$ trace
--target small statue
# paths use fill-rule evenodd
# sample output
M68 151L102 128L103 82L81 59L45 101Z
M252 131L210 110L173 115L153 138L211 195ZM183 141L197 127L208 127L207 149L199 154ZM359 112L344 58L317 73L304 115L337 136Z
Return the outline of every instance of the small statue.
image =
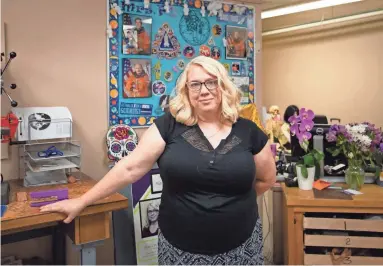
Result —
M286 142L287 144L287 140L286 138L282 133L281 128L283 124L283 122L281 119L280 114L279 107L275 105L269 107L268 113L270 117L266 122L266 131L268 136L271 143L279 143L282 147Z
M167 14L168 13L170 12L170 8L169 1L166 1L164 7L164 8Z

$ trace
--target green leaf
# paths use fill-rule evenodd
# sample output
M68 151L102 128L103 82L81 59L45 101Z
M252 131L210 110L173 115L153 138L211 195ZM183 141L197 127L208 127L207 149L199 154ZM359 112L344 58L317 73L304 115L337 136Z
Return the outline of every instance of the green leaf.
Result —
M339 155L341 151L340 149L336 149L332 152L332 156L334 157Z
M314 157L317 162L319 162L323 160L325 156L323 152L315 150L314 151Z
M306 152L307 152L309 144L307 140L303 141L303 143L301 145L302 149Z
M313 155L309 153L310 154L307 154L303 156L304 164L306 166L314 166L315 163Z
M302 165L301 168L301 172L304 178L308 178L308 173L307 169L305 165Z

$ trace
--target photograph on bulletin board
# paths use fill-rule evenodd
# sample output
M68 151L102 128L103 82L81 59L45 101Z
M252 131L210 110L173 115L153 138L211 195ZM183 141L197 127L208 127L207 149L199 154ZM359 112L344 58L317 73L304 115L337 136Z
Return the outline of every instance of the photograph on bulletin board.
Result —
M247 58L247 28L241 27L229 26L229 24L226 28L226 38L227 42L226 53L226 58L229 59L237 59L246 60Z
M123 17L123 41L122 39L123 54L127 54L150 55L151 53L151 35L152 19L151 17L130 15L131 14L124 14Z
M128 59L124 58L122 62L123 62L123 77L124 81L123 98L147 98L152 96L151 81L151 59L142 59L132 58Z
M243 96L240 103L244 105L255 101L255 55L254 51L255 43L255 12L253 8L243 5L209 1L192 0L188 1L170 0L141 1L109 0L108 35L109 125L125 124L134 128L150 126L155 120L169 110L169 103L175 92L176 82L185 67L194 57L202 55L210 57L222 63L235 84L242 90Z

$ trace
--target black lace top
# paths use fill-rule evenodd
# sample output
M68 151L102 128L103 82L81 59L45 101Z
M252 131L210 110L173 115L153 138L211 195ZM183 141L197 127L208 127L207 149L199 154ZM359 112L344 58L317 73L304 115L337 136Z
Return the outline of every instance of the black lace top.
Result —
M268 140L266 135L259 129L257 125L249 120L240 118L232 127L231 133L214 149L201 130L198 125L190 127L175 121L176 120L168 113L154 121L167 146L158 161L163 182L163 189L160 208L159 221L160 229L164 236L171 244L180 249L189 252L203 254L216 254L226 252L239 246L250 237L258 217L256 198L256 193L254 189L255 175L255 165L253 156L262 150Z

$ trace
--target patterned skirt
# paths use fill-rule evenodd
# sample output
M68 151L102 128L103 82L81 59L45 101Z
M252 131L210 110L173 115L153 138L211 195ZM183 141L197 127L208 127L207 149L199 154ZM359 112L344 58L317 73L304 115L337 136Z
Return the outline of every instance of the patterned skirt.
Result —
M252 234L242 245L225 253L213 255L195 254L180 250L169 243L164 237L161 232L159 232L158 239L158 259L159 265L264 265L263 246L262 225L260 219L258 218Z

